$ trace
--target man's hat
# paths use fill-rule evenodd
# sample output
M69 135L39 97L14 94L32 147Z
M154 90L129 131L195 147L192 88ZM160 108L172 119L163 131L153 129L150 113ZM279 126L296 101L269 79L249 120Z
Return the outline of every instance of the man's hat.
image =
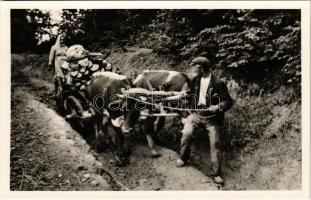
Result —
M190 64L192 66L196 65L196 64L200 65L204 67L209 67L210 65L210 61L205 57L199 56L201 57L197 57L192 60Z

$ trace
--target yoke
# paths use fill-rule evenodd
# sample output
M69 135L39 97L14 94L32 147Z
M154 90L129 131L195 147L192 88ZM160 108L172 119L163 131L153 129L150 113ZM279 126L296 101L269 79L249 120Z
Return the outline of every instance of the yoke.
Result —
M175 102L181 99L186 97L186 91L176 92L178 91L151 91L146 89L140 88L130 88L126 89L122 88L121 91L123 95L121 95L121 97L125 98L130 98L144 104L156 107L160 112L153 113L153 112L147 109L142 111L140 111L140 115L142 118L149 117L174 117L179 116L179 112L168 112L165 110L179 110L175 107L167 106L163 105L163 102L152 102L146 101L149 99L155 97L159 99L158 97L162 97L164 98L159 100L161 100Z

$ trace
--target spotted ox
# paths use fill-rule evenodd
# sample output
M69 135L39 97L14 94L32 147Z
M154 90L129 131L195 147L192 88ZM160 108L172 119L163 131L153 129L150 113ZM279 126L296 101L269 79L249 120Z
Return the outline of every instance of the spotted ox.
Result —
M108 137L108 126L110 125L114 128L116 142L119 147L119 159L124 155L125 151L123 151L124 138L123 134L126 134L127 130L117 125L116 121L124 116L131 123L132 123L130 119L136 119L135 112L124 112L124 101L118 98L117 94L121 94L121 88L126 88L131 87L131 83L127 77L122 75L117 74L112 72L96 72L92 77L90 82L87 87L87 98L92 102L91 109L95 112L92 121L95 137L95 143L98 150L103 150L105 146L109 144Z
M143 88L151 91L151 90L155 91L159 90L168 91L177 91L177 92L185 90L188 88L189 79L187 75L183 73L175 71L161 70L145 70L141 75L140 73L133 82L134 86L138 88ZM154 149L154 142L159 143L158 139L157 134L164 126L165 122L165 117L159 117L158 122L155 129L155 122L158 117L146 117L142 122L142 129L144 133L147 137L149 147L152 149L154 155L157 155L157 153Z

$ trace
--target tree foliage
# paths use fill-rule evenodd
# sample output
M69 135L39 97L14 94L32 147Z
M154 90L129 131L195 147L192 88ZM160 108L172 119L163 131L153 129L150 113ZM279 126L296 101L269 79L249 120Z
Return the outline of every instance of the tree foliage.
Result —
M219 24L204 28L192 37L190 42L184 47L182 54L192 56L204 53L211 59L215 60L216 67L250 80L255 80L258 78L261 82L264 78L267 82L270 77L271 73L280 77L284 83L300 84L300 15L298 11L280 10L266 11L268 10L230 10L223 13Z
M40 43L43 35L50 35L52 26L50 17L48 12L44 12L40 10L36 9L31 10L19 9L11 10L11 49L13 53L28 52L40 52L46 48L45 46L50 46L50 42L48 41L42 44Z
M301 33L300 20L300 10L192 10L188 9L182 10L135 10L99 9L97 10L63 10L61 23L59 25L59 32L65 33L68 45L79 43L93 51L106 51L112 49L120 49L126 52L126 47L136 47L153 49L155 53L168 55L181 62L203 54L213 61L215 67L223 72L248 81L264 82L267 87L272 87L276 84L300 85L301 58L300 37ZM38 10L21 10L12 12L12 38L13 49L25 50L24 46L33 48L37 39L47 32L51 26L48 15ZM26 33L21 36L20 32ZM27 45L22 45L25 41Z
M60 30L65 33L68 37L71 43L78 43L82 44L86 47L95 51L99 51L105 48L110 45L124 46L125 44L129 45L132 41L132 37L139 34L139 30L140 32L146 24L148 24L155 13L153 10L112 10L107 9L103 10L63 10L63 20L60 26Z

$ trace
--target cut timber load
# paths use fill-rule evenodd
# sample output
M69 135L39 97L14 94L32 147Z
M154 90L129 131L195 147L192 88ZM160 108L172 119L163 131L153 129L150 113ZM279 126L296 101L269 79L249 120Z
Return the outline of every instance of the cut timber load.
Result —
M89 51L85 49L80 45L73 45L67 50L66 55L68 63L64 67L68 72L66 76L67 81L71 86L75 87L79 90L85 90L88 82L93 74L97 72L112 71L112 67L110 63L109 63L104 59L104 55L100 53L89 52Z

